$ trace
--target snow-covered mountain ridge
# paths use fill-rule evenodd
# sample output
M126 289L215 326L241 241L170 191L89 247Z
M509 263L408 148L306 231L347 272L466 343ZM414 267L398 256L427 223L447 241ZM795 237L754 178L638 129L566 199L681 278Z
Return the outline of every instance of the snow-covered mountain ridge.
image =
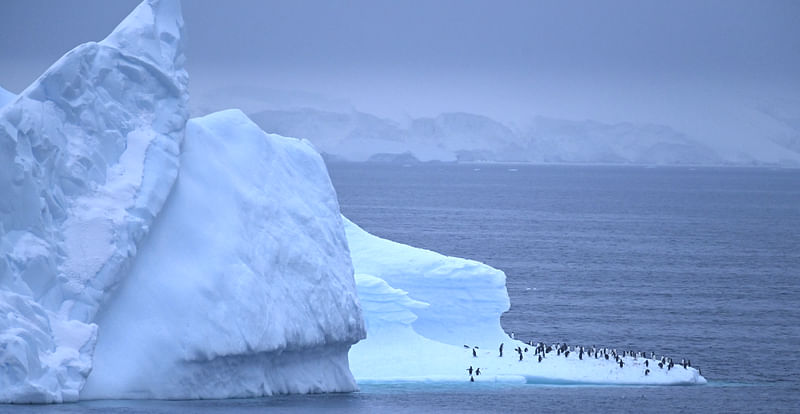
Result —
M759 154L731 153L717 149L666 125L628 122L610 123L589 120L579 121L537 116L521 125L507 125L485 116L467 113L444 113L434 117L414 118L400 122L353 110L332 111L307 107L286 107L253 112L249 116L266 131L308 139L331 159L356 162L392 160L394 155L407 154L419 161L466 162L515 162L522 163L648 165L769 165L800 166L800 153L795 144L800 130L784 125L767 139L771 147ZM766 120L765 124L773 125L777 122Z

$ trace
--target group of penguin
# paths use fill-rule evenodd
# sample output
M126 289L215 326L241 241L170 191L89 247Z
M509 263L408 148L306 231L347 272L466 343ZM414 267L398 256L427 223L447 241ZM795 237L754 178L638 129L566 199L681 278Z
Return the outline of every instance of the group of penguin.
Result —
M649 359L646 352L631 351L623 351L620 355L616 349L600 348L593 346L589 349L582 346L570 346L565 343L558 343L551 345L547 345L542 342L535 343L529 340L528 345L534 349L533 355L538 358L539 364L550 353L555 351L557 356L564 355L565 359L569 357L570 353L577 353L579 360L583 360L585 355L589 358L610 360L612 356L621 369L625 364L623 357L632 357L635 361L639 358L645 358L644 363L645 367L644 376L650 375L650 360L655 360L659 369L665 368L669 371L676 365L671 357L662 356L658 361L654 352L650 352ZM523 348L518 346L513 350L518 353L519 361L523 361L523 354L529 352L528 346ZM692 366L691 361L687 359L682 359L679 365L686 369ZM470 381L474 383L473 368L471 365L467 370L470 376ZM499 347L499 357L503 357L504 344L502 342ZM477 358L477 351L478 347L472 347L473 357ZM480 369L475 369L475 375L480 375ZM464 345L465 348L471 348L467 345ZM514 338L513 332L510 338Z

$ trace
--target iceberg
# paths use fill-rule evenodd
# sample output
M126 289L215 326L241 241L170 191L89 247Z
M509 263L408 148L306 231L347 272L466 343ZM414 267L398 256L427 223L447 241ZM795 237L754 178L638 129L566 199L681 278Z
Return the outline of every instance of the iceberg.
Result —
M306 141L265 135L239 111L227 111L188 121L187 74L183 67L183 23L178 0L147 0L140 4L105 40L78 46L53 64L38 80L0 108L0 402L47 403L92 398L225 398L295 392L352 391L356 386L347 363L349 346L364 337L364 327L336 196L320 156Z
M429 381L458 382L470 381L469 367L480 368L482 374L473 377L475 381L540 383L545 384L670 385L681 384L703 384L707 382L696 369L677 365L671 369L658 367L658 361L639 355L619 355L624 364L621 368L614 358L579 357L577 349L565 356L557 351L547 353L540 363L533 346L512 338L504 332L500 324L500 315L509 309L504 272L475 261L449 257L428 250L416 248L376 237L345 218L345 226L354 268L357 287L367 328L367 338L352 347L350 355L350 368L359 383L380 382ZM529 348L520 361L514 350ZM504 344L504 357L499 356L499 344Z

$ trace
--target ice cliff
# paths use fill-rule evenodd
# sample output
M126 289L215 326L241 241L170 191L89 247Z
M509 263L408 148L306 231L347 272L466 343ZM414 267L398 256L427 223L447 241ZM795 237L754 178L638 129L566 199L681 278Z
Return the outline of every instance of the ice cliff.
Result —
M105 40L81 45L66 54L17 97L4 94L0 114L0 402L63 402L85 397L193 398L262 395L280 392L343 391L355 388L347 366L347 349L364 335L348 252L335 195L320 157L306 142L264 135L237 112L220 113L187 123L187 74L183 68L183 24L178 0L143 1Z
M240 111L229 110L189 121L180 162L180 175L174 189L119 292L96 319L100 330L95 356L95 367L81 396L87 398L220 398L258 396L266 394L356 390L348 366L347 354L351 344L365 336L357 299L348 248L341 222L337 200L320 155L305 141L265 134ZM169 381L152 381L155 376Z

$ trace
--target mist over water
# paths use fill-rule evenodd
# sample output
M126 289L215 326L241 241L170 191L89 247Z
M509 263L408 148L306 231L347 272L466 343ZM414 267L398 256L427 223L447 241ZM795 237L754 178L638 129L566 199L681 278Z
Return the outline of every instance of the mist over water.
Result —
M274 100L274 94L264 89L316 94L346 102L361 111L396 120L455 112L480 113L507 124L523 126L537 116L580 121L653 123L668 126L733 158L781 161L781 151L798 144L800 111L800 57L794 40L800 36L800 7L794 1L681 1L665 3L623 0L575 5L546 1L476 2L428 1L393 2L359 0L342 5L307 1L280 3L237 0L220 4L209 1L185 1L183 7L188 39L187 61L196 116L228 107L252 107L253 100ZM79 43L102 39L138 1L62 3L14 0L4 3L0 24L0 85L18 93L60 56ZM234 96L234 88L253 90L250 97Z

